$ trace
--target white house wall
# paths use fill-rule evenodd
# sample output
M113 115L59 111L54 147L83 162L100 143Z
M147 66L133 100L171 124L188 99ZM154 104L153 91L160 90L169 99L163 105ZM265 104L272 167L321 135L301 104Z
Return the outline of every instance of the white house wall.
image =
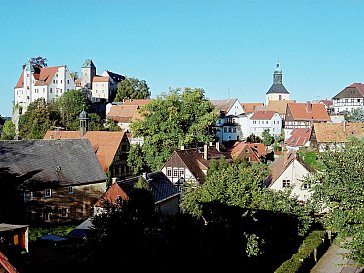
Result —
M285 189L283 186L283 180L290 180L290 182L292 189L291 196L297 196L298 200L303 201L307 201L311 196L311 194L308 189L306 189L300 188L304 185L303 184L302 180L309 174L309 171L298 161L296 160L295 159L281 175L270 187L273 190L281 190Z
M228 112L227 114L226 112L226 116L232 115L236 116L241 114L245 112L244 111L239 101L240 100L236 100L235 102Z
M275 113L272 118L271 120L251 120L249 121L250 133L255 135L261 137L263 132L268 129L270 134L273 136L280 136L282 129L282 119L279 115L278 113Z

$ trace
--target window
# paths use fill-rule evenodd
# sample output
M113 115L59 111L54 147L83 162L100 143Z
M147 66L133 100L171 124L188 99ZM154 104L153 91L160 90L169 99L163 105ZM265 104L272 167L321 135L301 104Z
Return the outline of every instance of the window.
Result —
M60 80L61 85L62 84L62 80Z
M290 180L283 180L283 185L282 183L283 188L291 186L290 185Z
M50 88L50 93L52 93L52 88Z
M227 133L227 127L224 127L224 133Z
M173 177L178 177L178 170L179 169L175 168L173 170Z
M229 134L230 133L232 132L232 128L230 126L228 129Z
M52 196L52 190L50 189L46 189L45 192L45 197L48 198Z
M236 134L236 128L234 127L232 129L234 134L235 132Z
M68 79L67 82L68 85L70 83Z
M68 217L68 208L63 208L62 207L61 212L62 217Z
M171 177L172 175L172 169L171 168L167 168L167 177Z
M33 192L24 192L24 202L27 202L32 200L33 198Z
M74 187L73 186L69 186L68 188L68 192L69 194L73 194L74 192Z
M184 169L179 169L179 178L183 178L182 177L184 178Z

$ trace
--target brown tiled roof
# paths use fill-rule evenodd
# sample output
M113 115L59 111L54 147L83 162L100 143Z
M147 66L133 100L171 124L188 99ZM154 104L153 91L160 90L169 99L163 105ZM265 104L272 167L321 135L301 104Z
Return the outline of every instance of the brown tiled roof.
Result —
M349 98L351 98L364 97L364 84L360 83L354 83L346 87L336 95L332 98L334 99ZM355 92L356 91L358 92Z
M136 105L141 106L149 104L152 100L153 99L137 99L135 100L125 100L123 104L126 105Z
M294 100L282 100L278 101L269 101L269 102L266 108L267 111L273 111L279 113L281 115L285 115L286 113L286 108L288 103L295 102Z
M105 172L112 162L118 149L122 139L126 131L118 131L114 132L104 131L87 131L85 135L82 138L88 138L99 160L102 167ZM77 138L81 138L80 135L79 131L47 131L43 139L54 139Z
M270 182L269 186L271 186L281 175L287 168L295 159L301 163L309 172L314 172L315 170L301 159L295 150L291 149L288 153L284 151L284 155L281 156L276 159L268 166L271 170L270 178Z
M191 172L196 179L201 183L204 183L205 179L205 175L203 171L208 169L210 165L212 159L217 159L226 158L227 160L231 160L230 155L227 153L218 151L215 147L210 146L208 149L208 158L207 160L203 158L203 152L199 152L196 148L183 150L179 150L175 151L175 152L182 161Z
M107 82L109 81L109 77L107 76L100 76L98 75L93 77L93 82Z
M20 88L24 86L24 77L23 79L24 75L24 69L21 74L15 87L16 88Z
M228 113L231 108L237 100L238 99L224 99L222 100L211 100L211 102L219 111L223 112Z
M312 130L311 128L294 128L291 133L291 137L286 140L286 145L291 146L298 147L303 146L309 141L311 136Z
M273 115L274 117L275 112L273 111L258 111L256 112L252 115L250 119L253 120L268 120L272 119Z
M107 118L117 122L126 122L126 123L139 119L141 119L141 116L138 111L139 107L138 105L112 105L112 106L108 114L107 113Z
M292 120L303 121L301 120L308 121L330 121L330 118L326 110L324 105L320 103L312 103L309 102L305 103L288 103L287 106L287 114L289 110L292 115L291 117L288 117L286 113L286 119Z
M320 100L320 103L324 104L326 107L329 107L333 105L333 101L331 100Z
M265 156L266 154L266 146L262 143L248 143L244 142L236 141L232 147L229 150L231 158L236 159L240 156L243 151L248 147L252 152L253 153L256 160L254 161L260 162L259 156Z
M255 109L257 108L260 108L264 106L264 104L262 103L241 103L241 105L245 113L249 113L254 112L259 109Z
M58 70L59 67L63 67L61 66L56 66L52 67L40 68L40 72L38 80L35 84L35 86L47 85L50 84L52 79L54 75ZM34 75L36 75L35 73Z
M364 123L354 123L345 122L341 123L314 123L314 131L316 136L317 142L322 143L342 143L347 142L349 137L359 137L364 135Z

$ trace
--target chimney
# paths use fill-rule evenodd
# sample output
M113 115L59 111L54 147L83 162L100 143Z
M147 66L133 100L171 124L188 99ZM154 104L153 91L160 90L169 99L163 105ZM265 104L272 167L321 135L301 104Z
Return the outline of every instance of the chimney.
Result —
M181 144L180 150L184 150L185 149L183 144L182 146Z
M346 132L346 121L344 119L343 124L343 132Z
M307 112L311 112L312 110L312 105L310 101L307 101L306 104L306 108Z
M220 151L220 143L217 141L215 145L216 146L216 150L219 151Z
M112 184L115 184L117 182L117 178L115 177L113 177L112 180Z
M213 142L209 142L209 145L210 147L213 146Z
M204 146L204 159L207 160L208 158L208 146L206 143Z

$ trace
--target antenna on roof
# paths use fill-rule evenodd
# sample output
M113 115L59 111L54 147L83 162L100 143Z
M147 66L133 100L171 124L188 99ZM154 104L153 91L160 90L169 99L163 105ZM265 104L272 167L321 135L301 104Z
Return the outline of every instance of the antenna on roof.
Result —
M230 98L230 89L229 87L227 92L228 98Z

